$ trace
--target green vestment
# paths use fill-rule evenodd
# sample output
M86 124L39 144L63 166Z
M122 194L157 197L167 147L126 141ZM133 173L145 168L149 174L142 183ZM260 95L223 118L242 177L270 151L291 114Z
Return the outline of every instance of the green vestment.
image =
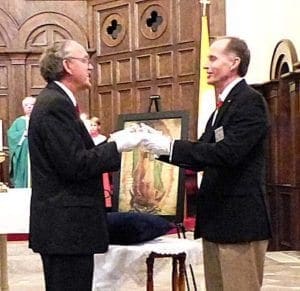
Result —
M25 188L30 186L28 181L29 179L29 158L28 141L27 134L28 120L25 116L21 116L16 119L8 130L8 143L10 158L10 177L13 184L15 188Z

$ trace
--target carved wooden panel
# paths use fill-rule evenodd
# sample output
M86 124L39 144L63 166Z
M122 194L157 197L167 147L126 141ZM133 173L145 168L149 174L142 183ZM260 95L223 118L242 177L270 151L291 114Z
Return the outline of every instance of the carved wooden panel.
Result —
M124 58L116 60L116 82L117 84L126 83L132 82L133 77L132 68L132 58Z
M128 113L143 112L148 111L151 95L160 95L161 110L165 111L186 109L191 113L190 124L190 138L196 138L197 106L194 106L198 97L198 85L199 55L195 52L199 49L200 29L200 6L198 1L194 0L177 1L171 0L156 1L136 0L128 0L126 1L92 1L92 5L94 21L92 21L94 34L93 41L96 45L96 80L97 86L96 91L98 96L105 92L111 92L113 100L113 107L105 109L111 112L112 120L117 119L118 113ZM91 99L91 108L94 113L98 107L98 100ZM196 10L193 25L191 26L190 12L192 8ZM113 120L111 125L116 125Z
M281 249L291 249L292 247L292 228L291 224L292 220L291 221L292 209L292 201L293 201L291 193L283 191L279 193L279 199L278 203L279 207L278 206L279 214L278 212L279 218L279 223L278 227L279 233L279 242Z
M169 51L164 51L166 52L163 52L156 54L156 66L155 66L157 70L156 75L158 79L167 78L172 77L174 74L173 68L174 66L174 56L173 52Z
M3 130L4 144L6 145L7 140L6 137L6 131L8 128L9 113L8 106L9 102L8 98L9 82L9 76L10 70L9 65L7 60L4 60L0 58L0 114L1 118L3 121Z
M279 102L278 131L278 166L280 170L278 173L278 184L293 184L292 174L294 170L292 164L293 163L292 158L293 157L292 146L291 117L290 119L291 113L291 105L290 101L289 88L287 82L283 82L280 88L279 97Z
M171 0L162 0L158 1L140 1L135 4L136 14L137 14L136 21L135 32L137 36L136 41L136 48L138 49L155 47L165 45L169 45L173 43L172 34L172 16L174 13L171 9Z
M113 102L112 91L105 91L107 92L98 93L97 97L95 100L94 105L94 109L91 113L91 116L95 116L99 117L102 121L101 128L103 132L103 134L108 135L111 133L111 128L113 128L117 125L115 125L116 120L112 117L111 111L107 110L107 108L113 108Z
M182 77L184 76L193 75L195 72L197 66L196 65L196 61L197 59L195 53L195 49L193 48L188 48L186 49L182 49L178 50L177 64L178 68L178 75Z
M198 23L198 19L200 19L200 7L193 1L179 1L176 4L176 10L175 18L176 26L174 26L175 30L177 34L178 43L182 43L189 42L200 39L200 27L194 24ZM195 23L194 22L195 19Z
M94 40L96 44L97 48L97 55L104 55L114 53L126 52L131 50L131 28L129 19L130 17L130 8L129 3L122 3L118 1L114 1L117 3L111 3L100 5L96 5L94 8L95 13L94 26L94 30L96 33L94 36Z
M109 61L104 61L100 62L97 64L98 78L97 77L98 82L98 86L113 85L113 73L112 60L107 60Z
M136 80L139 81L151 81L152 77L152 57L154 57L150 54L146 54L148 55L144 55L138 56L136 58Z

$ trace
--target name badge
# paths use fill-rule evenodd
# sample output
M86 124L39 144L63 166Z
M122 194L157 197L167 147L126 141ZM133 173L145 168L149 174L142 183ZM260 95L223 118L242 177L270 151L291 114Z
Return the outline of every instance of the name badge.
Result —
M220 126L220 127L214 130L215 134L215 141L218 142L223 140L224 138L224 133L223 126Z

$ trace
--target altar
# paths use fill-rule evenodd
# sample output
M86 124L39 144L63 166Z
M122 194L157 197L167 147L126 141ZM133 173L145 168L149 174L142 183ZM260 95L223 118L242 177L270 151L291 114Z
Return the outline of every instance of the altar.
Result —
M9 290L8 284L7 267L7 234L12 233L29 233L29 213L31 193L31 188L19 188L17 189L8 189L8 192L1 192L0 195L0 290L4 291Z

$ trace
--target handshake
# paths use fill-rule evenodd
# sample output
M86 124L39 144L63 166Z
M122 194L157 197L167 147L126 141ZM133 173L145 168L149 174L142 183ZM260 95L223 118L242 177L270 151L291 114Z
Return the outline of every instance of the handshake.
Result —
M132 150L140 146L146 151L157 156L164 155L170 155L171 147L173 143L173 139L171 137L164 135L159 131L142 123L133 125L125 129L112 133L108 141L117 143L116 144L119 152L127 152Z

